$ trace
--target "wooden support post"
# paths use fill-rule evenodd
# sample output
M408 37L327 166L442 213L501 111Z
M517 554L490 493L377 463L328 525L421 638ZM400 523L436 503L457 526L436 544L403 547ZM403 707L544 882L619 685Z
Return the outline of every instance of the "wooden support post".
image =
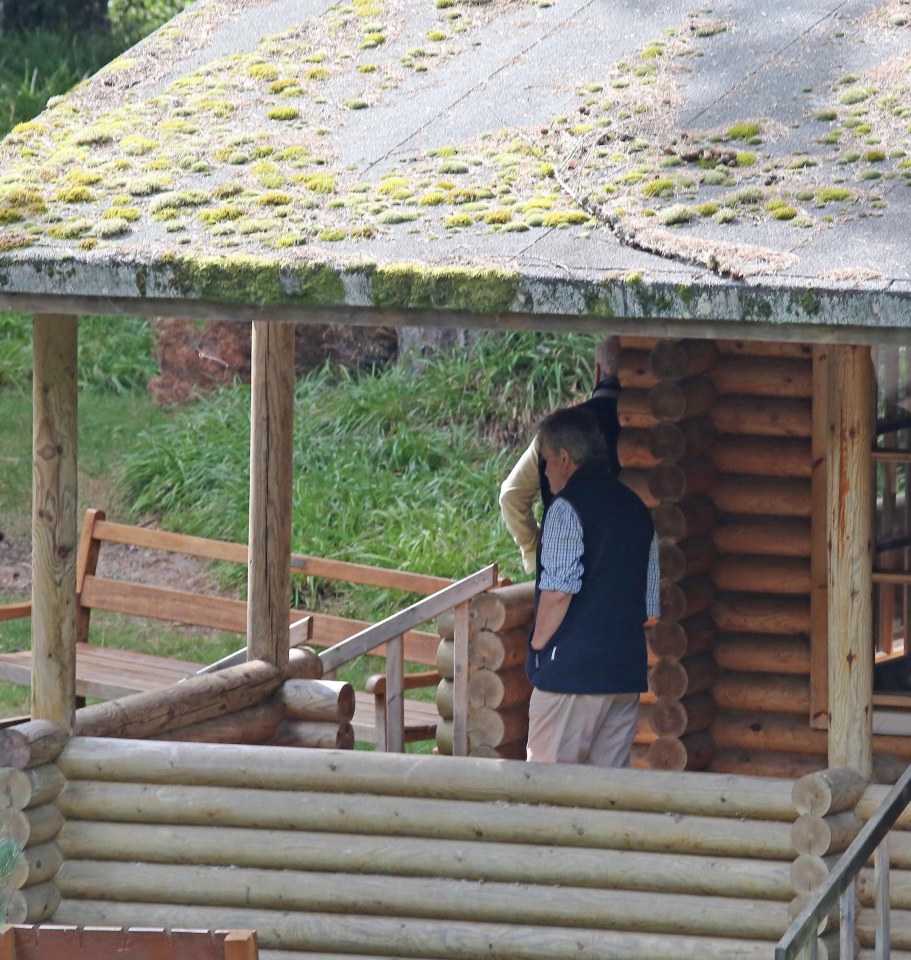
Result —
M33 719L49 720L70 733L76 709L75 676L77 503L77 317L65 315L35 315L33 322L33 374L32 613L31 628L33 663L31 706Z
M812 463L811 492L810 543L811 584L810 605L811 631L810 642L811 656L810 725L823 730L828 724L828 561L827 532L828 528L827 459L829 420L828 404L829 360L828 349L824 344L813 347L813 377L814 391L812 421L811 457Z
M388 640L386 650L386 751L400 753L404 752L404 693L403 689L404 675L404 647L403 634Z
M294 329L292 325L255 320L253 324L250 465L249 547L247 636L248 658L262 660L280 667L287 665L289 640L291 513L294 361Z
M828 554L829 719L828 758L831 767L850 767L869 779L872 775L873 622L872 618L873 474L872 450L875 395L874 375L868 346L834 346L829 348L829 440L827 453L828 473Z
M455 622L453 656L454 699L453 712L453 746L452 751L454 756L467 756L469 747L468 727L469 639L469 603L465 602L455 608Z

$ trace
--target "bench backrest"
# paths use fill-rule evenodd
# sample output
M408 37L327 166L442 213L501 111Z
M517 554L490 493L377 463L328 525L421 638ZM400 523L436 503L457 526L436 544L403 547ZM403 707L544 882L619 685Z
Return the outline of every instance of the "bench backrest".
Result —
M85 514L77 559L77 642L88 642L91 610L96 609L243 634L246 630L247 606L245 601L99 576L97 572L102 542L107 542L181 554L208 560L246 564L248 559L247 545L198 537L107 521L104 511L90 508ZM292 554L291 567L295 573L428 595L452 583L448 579L296 554ZM308 615L313 617L312 643L317 646L333 646L367 626L366 622L303 610L293 610L289 612L289 623ZM414 629L405 634L406 660L422 664L435 664L439 635ZM377 648L376 655L384 656L385 648Z

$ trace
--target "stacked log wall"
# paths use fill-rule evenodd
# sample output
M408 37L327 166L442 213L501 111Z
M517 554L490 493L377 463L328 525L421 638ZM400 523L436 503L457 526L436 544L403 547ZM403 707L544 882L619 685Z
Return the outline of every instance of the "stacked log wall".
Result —
M710 416L718 434L711 454L719 475L711 496L718 512L712 536L718 557L710 575L717 594L712 614L719 629L713 653L720 673L711 690L720 711L711 731L719 750L711 770L796 777L826 766L826 733L810 729L810 574L813 369L811 347L801 344L718 341L719 359L710 374L719 396Z
M516 759L525 759L528 731L528 710L531 688L525 673L528 638L533 619L534 587L530 582L496 589L476 597L469 603L468 682L468 743L470 756ZM437 692L437 709L441 718L437 728L437 751L444 755L453 755L454 680L454 648L455 614L451 612L437 619L441 638L437 656L437 667L441 677Z
M717 350L711 341L623 339L619 367L622 389L618 409L622 430L618 452L623 469L620 478L637 492L651 510L660 545L661 587L661 623L649 631L649 691L641 697L640 717L634 743L633 764L668 770L707 769L716 751L709 731L717 710L709 691L717 672L711 653L716 629L710 615L715 593L709 575L715 561L715 548L710 537L715 511L709 497L716 480L716 469L710 457L716 431L709 417L717 396L709 375L718 358Z
M618 956L766 958L789 923L792 806L790 782L720 775L619 770L606 779L591 767L487 763L481 759L387 755L202 744L74 738L59 759L68 784L58 800L65 822L60 841L65 861L56 879L63 898L53 922L125 926L255 927L264 954L274 960L296 960L316 955L389 954L446 959L486 954L496 942L498 955L550 960L611 952Z

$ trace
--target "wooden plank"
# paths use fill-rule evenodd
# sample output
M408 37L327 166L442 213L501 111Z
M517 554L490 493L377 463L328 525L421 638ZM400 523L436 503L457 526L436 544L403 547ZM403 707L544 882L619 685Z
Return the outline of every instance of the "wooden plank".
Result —
M94 535L98 540L137 546L217 561L245 564L247 560L247 545L154 529L104 521L96 524ZM452 583L451 579L301 554L291 553L291 568L293 572L316 577L322 577L428 595Z
M319 655L325 670L330 671L362 654L373 651L378 645L433 618L497 584L497 565L492 564L395 614L372 626L368 627Z
M828 558L827 535L828 512L827 489L828 406L828 346L813 346L813 365L814 395L812 413L811 459L810 568L811 585L810 602L810 726L824 730L828 725Z
M32 509L32 649L40 667L35 673L31 691L32 717L51 721L67 731L72 729L76 700L75 685L77 502L77 317L65 315L35 315L33 322L33 460Z
M250 441L249 552L247 590L247 636L248 656L283 668L287 663L289 645L287 612L290 606L291 590L290 570L294 399L294 326L255 321L252 328Z
M828 508L829 764L833 767L849 766L868 778L872 776L873 739L872 734L873 645L872 592L873 499L872 432L876 398L873 367L869 347L839 346L829 349L829 383Z
M85 511L77 556L76 590L77 594L76 629L76 642L88 642L91 610L83 605L80 600L85 577L97 573L97 566L100 549L100 542L95 535L96 524L105 519L104 511L90 508Z
M27 601L0 605L0 622L29 617L31 616L31 602Z

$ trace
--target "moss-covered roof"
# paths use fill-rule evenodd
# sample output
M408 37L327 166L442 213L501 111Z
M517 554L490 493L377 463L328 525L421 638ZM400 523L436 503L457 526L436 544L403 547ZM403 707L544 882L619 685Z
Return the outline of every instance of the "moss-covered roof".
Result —
M700 9L675 0L642 9L623 0L358 0L327 8L313 0L199 0L193 7L30 122L18 126L0 146L0 305L53 309L58 297L83 298L95 309L179 310L180 301L219 303L227 315L248 316L240 307L383 309L452 310L451 323L469 323L472 315L517 313L520 323L645 318L639 327L829 337L877 337L911 327L911 259L908 255L911 171L911 3L863 3L765 5L735 0Z

